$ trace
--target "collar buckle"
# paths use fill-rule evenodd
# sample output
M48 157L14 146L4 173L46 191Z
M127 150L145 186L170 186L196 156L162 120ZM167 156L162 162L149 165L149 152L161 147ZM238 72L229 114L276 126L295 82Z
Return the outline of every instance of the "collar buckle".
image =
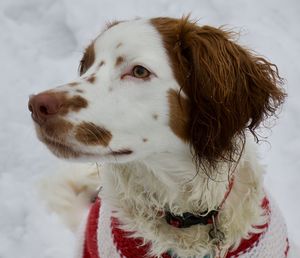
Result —
M169 224L174 227L179 228L187 228L194 225L201 224L199 225L204 225L213 224L213 220L212 218L218 214L218 210L213 210L211 211L205 215L195 215L191 213L187 212L182 214L182 216L172 214L171 212L167 211L165 213L165 218L168 224Z

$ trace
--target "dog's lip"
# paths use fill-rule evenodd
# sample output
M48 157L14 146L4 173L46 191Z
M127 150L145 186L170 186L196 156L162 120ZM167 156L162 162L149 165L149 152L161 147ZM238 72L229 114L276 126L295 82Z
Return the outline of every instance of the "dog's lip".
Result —
M103 155L99 154L80 151L73 148L73 147L66 143L61 141L56 140L58 139L53 139L44 135L42 136L45 143L45 144L49 145L53 148L57 148L63 149L68 152L73 156L76 157L83 156L87 156L91 157L94 156L94 157L98 156L98 157ZM112 151L108 153L105 155L103 156L124 156L129 155L133 153L133 151L129 149L119 149L121 150Z
M109 153L107 154L109 155L118 156L129 155L133 153L133 151L129 149L125 148L127 149L122 149L114 151L112 151Z
M86 152L79 150L78 151L78 146L75 146L70 143L69 143L64 140L55 138L50 136L43 131L38 124L35 124L39 127L38 134L38 138L44 143L48 146L59 151L67 152L71 156L76 158L77 157L84 157L82 156L91 157L96 157L115 156L113 157L122 156L127 156L133 153L132 149L127 148L123 148L117 149L116 150L110 149L110 152L106 153L100 153Z

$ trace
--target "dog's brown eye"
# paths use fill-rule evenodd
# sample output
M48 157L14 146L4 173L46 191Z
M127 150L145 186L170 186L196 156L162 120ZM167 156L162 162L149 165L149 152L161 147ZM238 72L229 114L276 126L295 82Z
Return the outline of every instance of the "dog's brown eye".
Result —
M132 75L137 78L140 78L145 79L149 77L151 73L145 68L142 66L139 65L135 66L132 70Z

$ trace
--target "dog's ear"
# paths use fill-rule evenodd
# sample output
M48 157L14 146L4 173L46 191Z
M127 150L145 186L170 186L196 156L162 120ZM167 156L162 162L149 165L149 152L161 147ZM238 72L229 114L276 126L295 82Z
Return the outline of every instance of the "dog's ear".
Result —
M183 42L181 46L182 64L187 69L186 73L188 77L183 85L183 89L187 94L191 102L190 141L197 157L200 159L205 158L210 164L220 159L232 159L236 150L234 137L244 136L245 129L249 129L256 137L255 130L264 119L275 114L277 107L282 104L285 94L281 88L282 80L278 73L277 67L261 57L256 56L248 50L231 41L230 33L209 26L199 27L194 24L182 21L180 32Z
M198 163L205 161L212 165L221 159L232 160L236 153L241 151L236 146L237 136L244 140L244 133L247 128L256 136L255 130L264 119L275 114L276 108L283 103L285 95L281 87L282 81L278 73L277 67L261 57L257 56L250 51L238 45L231 39L232 33L208 26L200 27L194 23L189 22L187 17L180 20L165 22L169 25L168 29L173 30L173 44L170 40L172 37L165 36L165 46L172 44L171 59L176 78L185 94L188 96L191 107L189 123L189 140ZM163 33L168 36L168 32Z

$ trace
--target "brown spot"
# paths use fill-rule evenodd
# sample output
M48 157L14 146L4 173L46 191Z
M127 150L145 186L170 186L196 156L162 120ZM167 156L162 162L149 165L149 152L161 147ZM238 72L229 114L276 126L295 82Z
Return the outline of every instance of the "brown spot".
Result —
M102 67L105 63L105 61L101 61L98 65L98 69Z
M143 138L143 142L147 142L149 140L147 138Z
M117 44L116 48L118 48L122 46L123 44L121 42Z
M77 126L75 130L75 138L80 142L87 145L101 145L105 147L107 147L112 138L112 134L109 131L102 127L96 125L90 122L83 122Z
M80 89L76 89L76 92L81 93L85 92L84 91Z
M153 114L152 116L154 120L157 120L158 119L158 115L157 114Z
M47 136L51 138L54 138L61 142L63 142L65 137L70 131L73 127L73 124L70 122L64 119L60 118L55 118L57 119L52 119L48 121L41 127L41 132Z
M88 77L87 80L89 83L93 84L96 80L96 76L94 75L92 75Z
M87 100L82 97L78 95L76 95L70 98L66 98L66 99L63 103L60 113L61 114L65 114L69 112L70 111L78 112L80 109L85 108L89 105L88 104Z
M85 50L84 54L80 62L79 68L79 72L80 76L84 74L93 64L95 60L95 53L94 46L94 42L92 42Z
M176 135L180 138L185 141L188 141L189 137L189 118L190 106L188 100L179 95L179 93L172 89L171 88L168 92L168 98L170 113L170 117L169 124L171 128L175 135Z
M74 82L67 84L72 87L78 86L80 84L77 82Z
M118 66L124 62L124 58L121 56L120 56L116 59L115 66Z

